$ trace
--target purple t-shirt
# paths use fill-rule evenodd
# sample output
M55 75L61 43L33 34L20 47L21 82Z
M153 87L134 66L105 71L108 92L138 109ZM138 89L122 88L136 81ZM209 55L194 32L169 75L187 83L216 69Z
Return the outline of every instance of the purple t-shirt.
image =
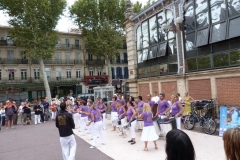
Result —
M129 122L133 114L132 110L135 108L131 106L127 111L127 118Z
M143 108L144 102L142 101L140 102L138 102L138 112L140 115L143 111Z
M76 105L75 105L74 106L74 113L73 111L74 114L78 112L76 112L80 107Z
M172 115L175 115L179 113L181 109L180 109L178 105L180 102L178 101L174 103L174 105L173 103L171 107L172 109Z
M125 104L125 100L123 99L119 100L121 99L117 99L117 102L120 102L121 101L123 105Z
M88 111L88 107L86 106L80 106L80 107L82 111L82 112L86 112ZM81 116L81 117L85 117L88 116L84 113L82 113Z
M124 106L121 106L118 111L118 114L119 116L124 113ZM121 118L125 116L123 114L123 116Z
M103 104L98 104L98 108L102 114L103 113L105 113L105 112L104 108L105 110L105 105ZM100 110L104 110L104 111L102 111Z
M144 112L142 113L144 117L143 118L144 123L144 127L153 126L153 122L152 119L153 113L152 112L146 113L148 112Z
M152 109L153 105L154 107L154 102L150 100L151 101L146 100L146 103L148 103Z
M102 120L100 111L97 109L96 110L92 109L91 113L93 114L94 118L94 122L98 122Z
M112 102L111 107L112 105L112 112L117 112L117 107L116 109L117 102Z
M88 111L86 112L91 113L92 110L94 110L90 107L88 107ZM92 114L88 115L88 121L91 121L91 115Z
M161 101L160 99L158 102L158 111L159 113L157 114L163 114L161 113L165 112L169 105L169 103L165 100Z

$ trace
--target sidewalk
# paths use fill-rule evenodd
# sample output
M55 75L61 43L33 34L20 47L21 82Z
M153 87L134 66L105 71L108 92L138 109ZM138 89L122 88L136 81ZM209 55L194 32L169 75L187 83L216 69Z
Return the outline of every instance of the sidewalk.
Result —
M124 138L116 132L112 132L111 121L107 119L107 130L103 131L107 141L107 145L101 145L100 139L98 139L99 145L97 149L116 160L165 160L166 156L165 151L165 145L166 141L161 137L157 142L159 150L155 150L153 142L149 143L148 147L149 151L141 151L144 147L144 142L140 141L141 131L136 131L136 139L137 143L133 145L129 144L127 141L131 139L129 129L127 132L128 137ZM188 134L191 139L195 149L196 155L197 160L225 160L225 155L223 145L222 137L207 135L208 134L193 132L194 131L183 130ZM80 137L87 142L91 143L90 137L89 133L84 136L80 136L81 131L79 133L77 128L74 131L76 135ZM85 146L89 148L89 145Z

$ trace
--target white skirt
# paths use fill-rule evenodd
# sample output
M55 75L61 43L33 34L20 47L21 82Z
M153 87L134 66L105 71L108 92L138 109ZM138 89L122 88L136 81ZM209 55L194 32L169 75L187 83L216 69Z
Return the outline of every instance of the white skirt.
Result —
M137 121L136 130L142 130L143 129L144 123L143 121Z
M156 133L154 126L150 126L146 127L143 127L143 129L141 137L141 141L154 141L158 139L159 137Z
M118 119L118 113L116 112L111 112L111 122L117 119ZM117 125L112 123L112 126L116 126Z

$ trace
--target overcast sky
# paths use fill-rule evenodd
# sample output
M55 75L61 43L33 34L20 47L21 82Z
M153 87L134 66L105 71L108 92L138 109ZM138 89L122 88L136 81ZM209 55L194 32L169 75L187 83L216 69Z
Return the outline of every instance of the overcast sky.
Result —
M58 31L67 31L71 29L72 28L77 28L77 26L73 24L71 20L67 17L69 17L69 14L68 7L67 8L63 16L61 16L61 18L58 23L57 27L56 27ZM0 11L0 25L8 26L7 19L8 21L8 16L2 13L4 12ZM136 1L140 1L139 2L143 3L143 6L147 1L148 0L131 0L134 4ZM69 7L70 6L77 0L67 0L68 5Z

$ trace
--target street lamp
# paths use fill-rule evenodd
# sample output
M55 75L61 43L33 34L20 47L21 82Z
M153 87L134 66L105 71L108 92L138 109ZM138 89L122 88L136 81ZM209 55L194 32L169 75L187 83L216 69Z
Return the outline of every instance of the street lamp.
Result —
M13 99L13 90L12 81L13 77L12 73L13 73L18 70L17 69L16 67L12 69L13 68L9 69L10 68L5 67L5 71L9 73L9 77L11 81L11 92L12 96L11 94L11 99Z
M182 28L182 25L181 27L183 20L183 18L181 17L177 17L175 21L176 26L173 24L171 27L170 25L166 23L162 24L161 28L162 28L165 33L169 32L170 31L178 32L176 31L180 30L181 32Z

